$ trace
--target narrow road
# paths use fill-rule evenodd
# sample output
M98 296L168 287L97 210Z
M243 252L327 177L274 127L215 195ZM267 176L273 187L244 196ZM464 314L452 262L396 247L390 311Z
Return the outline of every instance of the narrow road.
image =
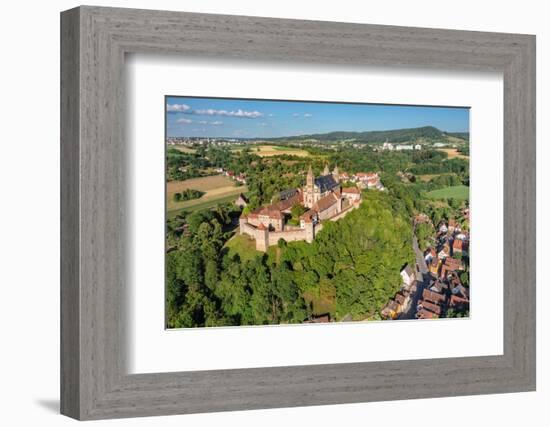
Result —
M430 275L422 252L419 248L417 239L415 235L413 235L412 246L415 253L417 270L415 267L417 283L417 289L415 293L411 295L411 302L407 310L401 313L398 318L399 320L408 319L414 319L418 302L422 297L423 290L427 288L430 282Z

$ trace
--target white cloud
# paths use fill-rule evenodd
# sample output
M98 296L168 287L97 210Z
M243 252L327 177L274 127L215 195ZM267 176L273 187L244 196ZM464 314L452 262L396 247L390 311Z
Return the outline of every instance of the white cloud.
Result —
M255 110L253 111L248 111L240 109L230 111L226 110L206 109L200 110L193 110L189 113L200 115L221 116L233 117L250 118L257 118L263 116L263 113Z
M309 113L305 113L303 116L307 118L314 116L313 115Z
M205 120L196 121L196 123L203 125L212 125L216 126L219 125L223 125L223 122L221 121L210 121L210 122L206 120Z
M167 112L177 113L181 113L189 111L191 107L185 104L167 104L166 106Z
M177 120L177 123L184 124L189 124L193 123L193 120L188 119L184 118L181 118Z
M301 115L298 113L293 113L293 117L298 117Z

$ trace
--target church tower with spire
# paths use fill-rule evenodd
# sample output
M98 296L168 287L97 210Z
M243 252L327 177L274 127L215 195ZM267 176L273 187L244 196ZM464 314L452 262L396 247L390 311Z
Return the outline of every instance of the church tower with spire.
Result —
M337 165L335 165L335 167L332 173L334 179L338 184L340 180L339 175L339 170Z
M314 201L314 177L311 165L310 163L308 170L306 180L306 185L304 193L304 205L309 208L313 207Z
M325 166L323 173L323 176L329 175L330 173L328 163L326 163Z

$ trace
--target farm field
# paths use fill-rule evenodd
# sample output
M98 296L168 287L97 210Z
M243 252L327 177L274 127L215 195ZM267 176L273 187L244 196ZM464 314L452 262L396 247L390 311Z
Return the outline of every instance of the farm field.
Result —
M167 183L167 212L178 211L183 209L190 210L194 210L211 207L218 203L225 203L238 196L238 194L246 192L247 186L235 186L235 183L228 177L221 175L215 175L211 176L190 179L183 181L171 181ZM174 202L174 193L182 191L186 189L195 189L206 193L201 198L180 202Z
M308 152L304 150L299 148L279 146L263 145L256 146L250 147L252 152L253 153L261 157L268 157L284 155L292 155L301 157L305 157L310 156Z
M176 145L175 146L171 146L169 147L174 148L179 151L185 153L195 153L196 151L195 149L184 146Z
M443 173L441 174L430 174L416 175L416 178L423 182L428 182L434 178L441 176L450 175L453 173Z
M458 152L458 150L454 148L441 148L437 150L443 152L447 153L449 159L457 158L468 159L469 159L469 157L462 154L463 153Z
M467 200L469 197L469 187L462 185L457 186L453 186L431 191L427 193L427 197L431 199L445 199L452 198L460 200Z
M446 135L447 140L452 143L456 143L461 144L459 143L464 143L465 141L464 139L454 136L450 135Z

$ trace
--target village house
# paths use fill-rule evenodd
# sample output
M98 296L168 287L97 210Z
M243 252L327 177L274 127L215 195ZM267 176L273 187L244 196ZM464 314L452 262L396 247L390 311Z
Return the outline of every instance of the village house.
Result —
M458 309L456 310L461 310L469 307L469 299L462 297L458 295L451 295L450 299L449 300L449 308Z
M386 305L382 310L381 312L381 316L386 319L392 319L392 320L396 319L401 312L402 308L400 304L392 298Z
M430 264L433 259L437 256L437 254L434 248L430 247L426 249L426 250L424 253L424 258L427 264Z
M243 185L247 183L245 174L244 176L242 173L235 177L234 178L235 180Z
M355 187L348 187L346 188L342 188L342 195L352 201L360 201L361 197L361 193L359 189Z
M451 273L456 271L459 270L463 270L463 265L461 261L454 258L448 257L447 257L441 267L440 277L442 278L446 278L451 275Z
M435 276L438 276L440 270L441 262L441 261L436 254L435 258L434 256L428 266L430 273Z
M380 180L378 173L374 172L365 173L363 172L359 172L354 175L354 180L360 188L366 188L370 189L385 190Z
M428 310L438 316L442 315L441 314L441 309L438 305L426 300L424 300L419 303L417 310L423 310L421 309Z
M410 286L415 282L416 278L415 273L413 269L410 265L407 264L401 271L400 274L402 278L403 284L407 286Z
M469 293L468 289L461 284L460 284L452 288L451 294L452 293L454 295L459 296L466 299L469 299Z
M456 238L455 238L453 242L453 254L466 254L468 250L468 241Z
M442 245L441 246L439 250L438 255L439 258L444 260L451 255L451 247L447 240L444 241L446 242Z
M403 307L405 307L406 306L409 300L409 296L401 292L399 292L395 295L394 300Z
M308 319L303 321L303 323L309 324L322 323L328 323L331 321L329 312L328 313L316 316L312 316Z
M417 310L416 317L419 319L431 319L438 318L438 315L437 315L432 312L425 309L421 307L418 311Z
M390 300L382 310L380 315L384 318L389 319L396 319L402 312L406 310L409 305L410 301L410 294L407 290L402 290L395 294L394 298Z
M448 232L452 233L459 232L461 231L460 224L454 219L450 219L448 223Z
M429 290L433 292L442 293L446 292L449 288L448 285L439 279L431 280Z
M445 295L437 292L434 292L428 289L424 289L422 295L422 299L425 300L429 301L435 304L441 304L445 303L446 299Z
M248 205L248 200L245 195L241 193L235 201L236 202L234 202L236 206L243 208Z

